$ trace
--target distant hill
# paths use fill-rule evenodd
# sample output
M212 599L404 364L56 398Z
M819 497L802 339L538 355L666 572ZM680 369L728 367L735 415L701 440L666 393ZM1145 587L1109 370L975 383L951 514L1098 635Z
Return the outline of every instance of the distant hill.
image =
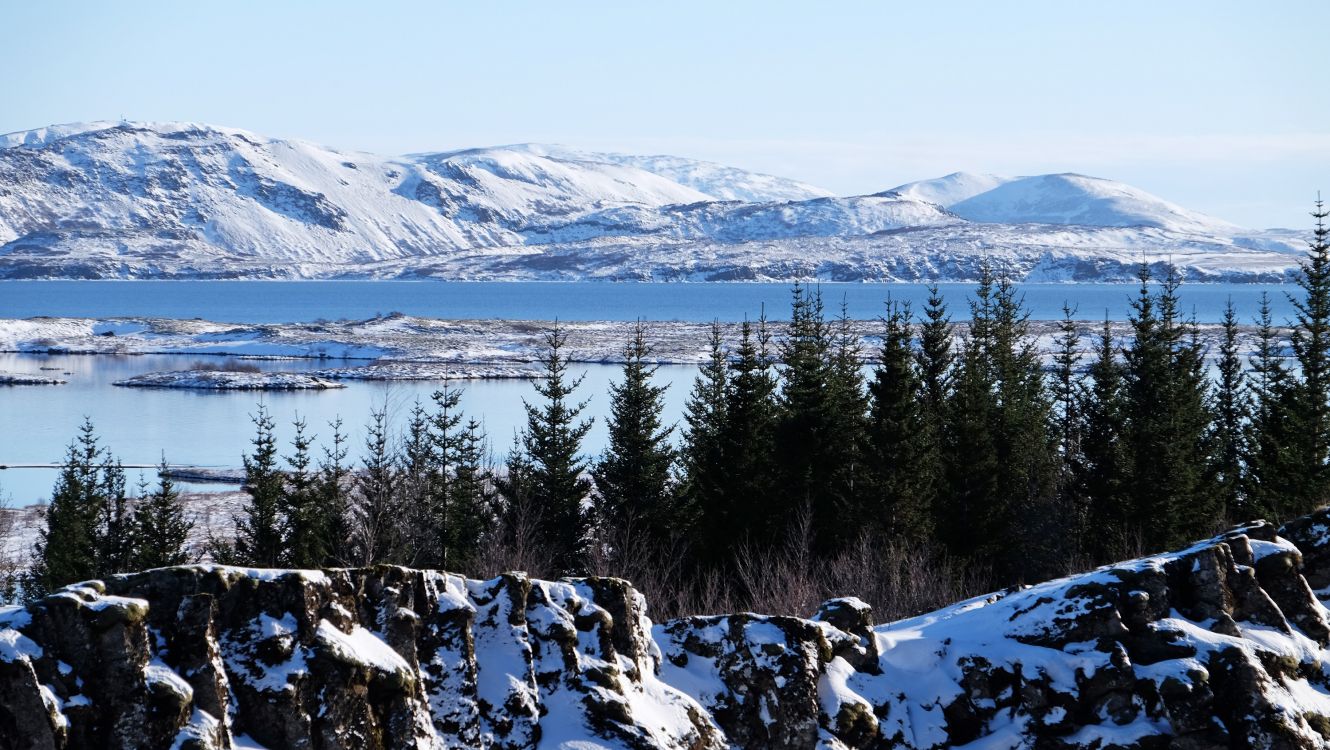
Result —
M1128 279L1141 258L1172 259L1196 279L1282 279L1303 247L1296 232L1253 232L1182 208L1127 185L1073 174L1014 178L958 173L869 196L840 197L798 181L672 156L632 156L526 144L390 157L269 138L243 130L192 123L96 123L52 126L0 136L0 278L333 278L783 280L799 278L893 280L971 278L988 261L1022 278L1090 281Z

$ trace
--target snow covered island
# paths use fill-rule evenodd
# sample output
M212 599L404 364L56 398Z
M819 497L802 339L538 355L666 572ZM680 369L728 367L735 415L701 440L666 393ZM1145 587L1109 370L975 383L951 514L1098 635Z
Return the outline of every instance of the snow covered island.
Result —
M65 380L42 375L34 375L26 373L16 373L0 371L0 386L33 385L55 385L66 384Z
M320 390L346 388L344 384L324 379L312 374L285 372L252 372L192 369L176 371L147 373L116 382L115 386L145 388L176 388L206 390L261 390L265 391L304 390Z

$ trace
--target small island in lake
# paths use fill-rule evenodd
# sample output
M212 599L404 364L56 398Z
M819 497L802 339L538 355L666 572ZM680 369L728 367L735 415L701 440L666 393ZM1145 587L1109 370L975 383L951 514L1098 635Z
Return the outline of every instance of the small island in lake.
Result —
M25 373L17 373L0 371L0 386L37 385L58 385L67 383L66 380L56 378L43 375L36 375Z
M344 384L327 380L310 374L287 372L256 372L192 369L188 370L147 373L116 382L115 386L145 388L173 388L207 390L258 390L271 391L294 390L320 390L346 388Z

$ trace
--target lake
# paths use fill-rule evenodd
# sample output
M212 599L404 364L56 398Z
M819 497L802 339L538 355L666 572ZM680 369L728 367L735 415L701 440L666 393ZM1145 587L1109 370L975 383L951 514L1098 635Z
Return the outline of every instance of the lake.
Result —
M0 319L43 315L88 317L149 316L252 322L288 322L367 317L394 311L429 317L590 320L737 320L767 310L774 319L787 315L791 285L751 283L681 284L639 283L312 281L308 282L164 281L0 281ZM262 400L278 422L281 441L289 441L292 419L303 416L314 433L327 437L329 420L342 416L357 455L370 411L386 405L398 428L412 402L426 401L439 384L350 382L345 390L263 393L114 388L111 382L146 372L187 368L194 360L188 356L156 355L134 357L0 354L0 370L67 372L68 385L0 388L0 463L57 463L84 416L91 417L112 452L127 463L155 463L164 453L171 463L236 468L254 433L248 417ZM1080 317L1126 319L1134 285L1027 284L1020 287L1034 319L1059 318L1064 300L1078 306ZM500 458L524 422L522 399L533 396L527 381L479 381L462 384L464 411L483 421ZM1183 307L1204 322L1217 322L1227 299L1233 299L1245 321L1254 315L1262 291L1269 291L1279 320L1293 314L1285 293L1295 287L1197 283L1182 287ZM927 289L921 284L822 283L820 287L832 308L845 299L851 317L878 317L888 296L922 305ZM597 418L585 447L593 455L604 448L608 385L620 376L618 366L578 365L573 369L587 376L579 394L589 402L586 414ZM0 471L0 490L22 505L49 496L54 470L12 469ZM694 367L661 367L660 379L668 384L666 420L679 422L695 371ZM965 300L973 284L941 285L957 320L965 318ZM297 370L328 367L328 361L256 361L262 369Z
M195 318L242 323L306 322L322 319L362 319L392 312L445 319L602 320L705 321L756 318L764 308L772 319L788 318L791 285L783 283L500 282L301 281L0 281L0 319L38 316ZM1083 319L1126 318L1135 284L1026 284L1019 286L1034 319L1061 319L1063 303L1072 303ZM1269 291L1276 316L1281 319L1293 314L1284 292L1297 290L1288 285L1195 284L1182 286L1183 309L1203 322L1217 322L1230 298L1245 321L1254 316L1262 292ZM881 315L886 298L911 301L918 310L927 294L925 284L820 283L829 310L838 311L843 299L853 318L870 319ZM956 318L968 315L964 301L975 285L951 283L940 285Z
M0 370L38 372L40 367L58 368L42 373L66 378L67 385L0 387L0 464L60 462L84 415L91 418L108 448L126 464L154 464L164 455L170 463L236 468L254 433L249 417L261 401L277 421L283 456L288 453L292 421L299 416L307 421L310 432L329 438L328 422L342 416L355 457L364 443L364 426L372 409L385 408L398 429L417 398L429 405L430 395L442 385L436 382L349 382L344 390L275 392L219 392L115 387L111 383L140 373L187 368L195 358L179 355L112 356L0 354ZM517 432L526 422L521 399L534 397L531 382L523 380L461 381L462 409L483 422L500 460ZM607 386L619 378L620 367L608 365L575 365L571 371L587 375L578 395L590 401L586 413L598 417L585 444L591 454L602 450L607 438L603 416L608 408ZM15 505L24 505L48 497L57 472L49 469L0 469L0 494L12 496ZM666 395L668 420L679 420L696 368L670 365L659 369L660 381L672 384ZM329 366L326 361L251 361L265 370L297 371ZM139 470L129 470L130 478L136 482Z

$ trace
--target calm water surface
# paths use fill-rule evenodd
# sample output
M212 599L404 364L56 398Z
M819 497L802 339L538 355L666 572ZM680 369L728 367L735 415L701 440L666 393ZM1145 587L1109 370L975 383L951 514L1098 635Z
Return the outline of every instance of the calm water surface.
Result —
M245 322L289 322L365 317L396 311L429 317L590 320L732 320L756 316L764 307L774 319L788 312L789 284L710 283L706 284L485 282L126 282L0 281L0 318L51 316L153 316ZM106 443L125 463L154 463L164 454L171 463L235 468L253 433L249 417L261 400L278 420L281 441L289 442L292 420L302 416L322 439L329 435L328 421L343 418L355 457L359 455L370 410L386 406L398 429L415 400L427 401L439 383L349 383L345 390L272 393L131 389L113 387L111 382L141 373L185 368L194 361L188 356L101 356L0 354L0 371L67 373L68 385L0 388L0 464L58 462L84 416L92 417ZM1134 285L1029 284L1020 286L1034 319L1059 318L1064 301L1077 306L1079 317L1126 319ZM523 422L522 398L533 396L527 381L481 381L462 385L464 411L483 420L496 453L503 454ZM1261 293L1268 291L1279 319L1292 315L1286 294L1292 287L1196 284L1182 287L1183 307L1204 322L1216 322L1230 297L1246 320L1254 315ZM844 300L853 318L879 316L887 296L921 305L927 291L921 284L824 283L820 286L832 308ZM589 400L586 414L597 419L585 445L590 454L604 448L608 385L620 376L618 366L575 366L587 376L579 394ZM48 496L55 474L51 470L13 469L0 471L0 491L22 505ZM662 367L659 377L671 386L667 392L666 421L679 421L695 368ZM956 319L965 318L965 299L973 284L942 285ZM265 369L296 370L327 367L330 363L298 361L256 362Z
M0 319L45 316L96 317L134 316L207 319L230 322L263 323L366 318L390 312L447 319L630 320L684 321L741 320L745 315L755 318L764 307L772 319L787 317L791 285L782 283L472 282L319 281L285 282L209 281L0 281ZM1125 318L1134 284L1027 284L1019 286L1035 319L1060 319L1064 302L1076 306L1081 319ZM1227 300L1231 298L1245 320L1254 315L1262 292L1269 290L1277 317L1292 314L1285 293L1289 286L1241 284L1195 284L1182 287L1183 308L1203 322L1217 322ZM880 316L887 296L921 305L927 294L924 284L820 283L829 308L838 308L843 299L852 317L866 319ZM975 287L970 284L945 284L941 287L958 319L968 314L963 300Z

